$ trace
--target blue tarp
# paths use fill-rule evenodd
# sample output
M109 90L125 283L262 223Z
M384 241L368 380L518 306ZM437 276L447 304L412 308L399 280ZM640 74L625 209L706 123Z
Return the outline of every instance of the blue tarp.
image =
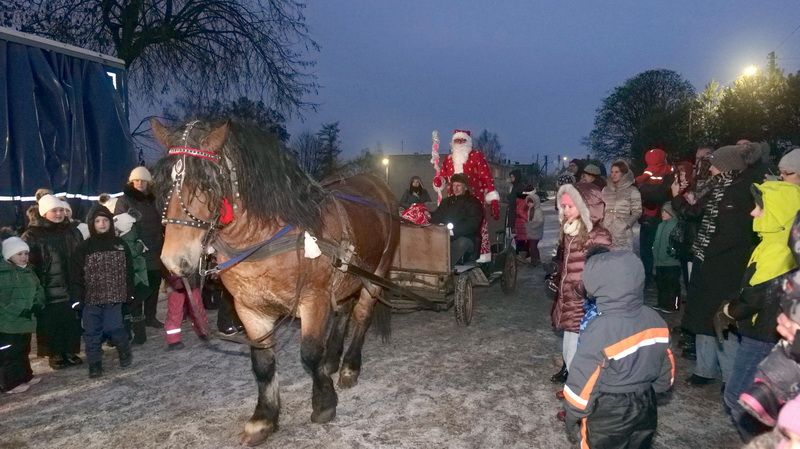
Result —
M38 188L47 187L57 194L66 193L76 217L81 217L90 204L86 198L105 192L119 192L136 160L124 104L124 93L115 89L111 72L124 76L124 69L107 67L99 62L3 39L0 34L0 163L0 225L22 226L27 208L33 203L32 197Z

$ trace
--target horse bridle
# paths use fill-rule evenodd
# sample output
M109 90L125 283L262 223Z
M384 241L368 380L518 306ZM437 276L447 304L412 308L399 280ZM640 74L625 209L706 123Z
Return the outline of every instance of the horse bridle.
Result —
M172 172L172 185L166 196L161 218L161 224L166 225L170 224L206 230L201 242L202 254L205 255L216 238L218 232L231 222L221 222L222 213L221 209L217 209L212 219L206 220L198 217L191 213L184 201L182 191L187 157L194 157L212 162L218 167L221 176L223 174L220 165L222 157L214 152L188 146L187 142L188 134L199 121L194 121L187 124L182 137L183 145L169 147L168 155L181 157L174 164ZM171 218L167 216L169 206L172 200L173 196L177 196L180 207L183 213L188 219ZM229 159L225 157L225 162L231 173L230 180L234 197L239 199L238 186L235 168ZM206 270L203 261L205 257L201 256L199 271L201 276L205 276L210 270ZM237 208L235 200L232 206L233 211Z

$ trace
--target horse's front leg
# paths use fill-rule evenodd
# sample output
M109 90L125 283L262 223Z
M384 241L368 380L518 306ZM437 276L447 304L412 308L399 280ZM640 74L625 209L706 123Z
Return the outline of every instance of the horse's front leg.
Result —
M267 437L278 429L279 412L280 410L279 383L276 371L276 363L275 352L271 349L251 348L251 362L258 389L258 398L254 413L245 425L244 433L241 442L249 446L255 446L265 441ZM260 338L272 330L274 322L272 318L261 318L257 320L249 315L241 314L242 321L247 331L249 338L254 339ZM265 343L270 344L273 340L269 338Z
M301 360L306 371L311 375L313 380L311 421L317 423L325 423L330 421L335 417L338 400L332 380L326 368L324 359L325 351L325 340L328 321L330 317L330 307L324 294L313 297L307 297L302 300L299 307L299 313L301 320Z

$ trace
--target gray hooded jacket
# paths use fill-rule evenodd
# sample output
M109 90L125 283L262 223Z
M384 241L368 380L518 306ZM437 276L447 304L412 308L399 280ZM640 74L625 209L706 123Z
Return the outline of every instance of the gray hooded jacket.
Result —
M669 327L661 317L643 304L644 270L641 260L629 251L613 251L592 256L587 260L583 273L583 282L587 297L595 297L599 315L591 320L580 335L578 349L569 368L569 375L564 391L567 407L567 425L572 424L591 414L597 397L602 393L621 393L644 392L652 387L657 394L671 389L674 378L675 365L669 345L670 341Z

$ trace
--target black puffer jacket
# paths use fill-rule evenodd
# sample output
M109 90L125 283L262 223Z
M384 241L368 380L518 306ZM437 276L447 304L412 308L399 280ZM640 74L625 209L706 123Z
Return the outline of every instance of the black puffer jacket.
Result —
M154 196L150 193L143 193L137 190L129 184L124 189L124 195L118 198L114 211L115 215L127 212L132 209L136 210L141 214L141 218L137 222L140 238L147 248L147 250L144 255L148 270L156 270L161 268L160 256L163 243L163 232L160 215L156 208Z
M71 271L71 258L77 247L83 240L79 230L66 220L61 223L55 223L40 217L30 223L28 230L22 235L22 239L26 241L30 248L30 262L44 289L46 304L65 302L71 298L69 289L72 280Z

